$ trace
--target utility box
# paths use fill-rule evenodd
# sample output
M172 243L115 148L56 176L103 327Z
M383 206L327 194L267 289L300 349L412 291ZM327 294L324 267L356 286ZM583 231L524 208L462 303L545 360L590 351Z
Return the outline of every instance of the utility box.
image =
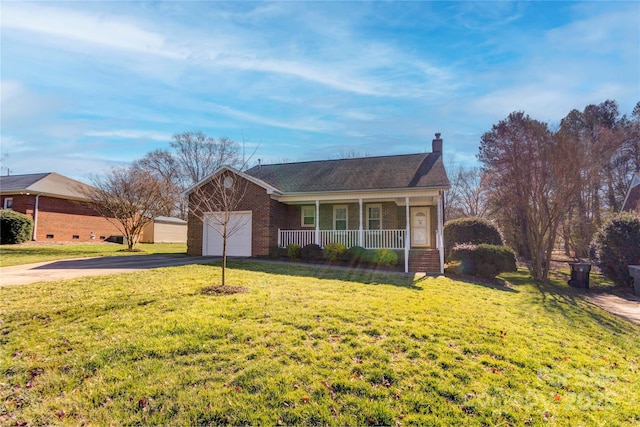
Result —
M589 263L581 262L573 262L568 264L571 266L571 278L568 282L569 286L580 288L589 288L589 277L591 266Z
M636 295L640 296L640 265L630 265L628 266L630 275L631 275L635 294Z

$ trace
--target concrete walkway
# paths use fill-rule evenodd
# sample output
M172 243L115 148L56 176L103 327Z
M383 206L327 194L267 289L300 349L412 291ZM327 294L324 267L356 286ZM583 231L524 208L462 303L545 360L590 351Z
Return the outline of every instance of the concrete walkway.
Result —
M624 318L635 323L640 324L640 297L630 294L626 295L622 297L611 294L604 293L595 294L586 294L584 298L603 309L613 314Z
M220 257L198 257L182 255L131 255L129 256L111 256L88 258L82 258L52 261L0 268L0 286L21 285L37 282L61 280L87 276L113 274L165 267L216 262Z

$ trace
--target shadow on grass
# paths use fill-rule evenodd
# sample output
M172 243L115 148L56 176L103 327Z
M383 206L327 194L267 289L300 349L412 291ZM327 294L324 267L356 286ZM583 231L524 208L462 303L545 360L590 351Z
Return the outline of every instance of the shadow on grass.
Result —
M508 281L514 286L532 286L538 291L539 295L534 301L539 302L546 311L552 314L559 314L569 321L576 323L584 323L585 316L602 326L614 332L620 333L629 331L625 324L617 319L613 314L607 314L600 308L589 302L585 297L591 291L587 289L571 288L564 280L564 275L553 274L549 282L535 282L527 272L520 270L508 276Z
M445 276L455 281L488 288L505 292L516 293L521 292L511 286L510 287L510 283L502 279L498 278L492 279L494 280L472 276L453 274L447 273Z
M366 284L375 285L382 284L402 287L414 290L422 290L423 288L418 285L425 277L417 277L413 274L400 273L391 271L357 268L349 268L334 266L307 264L309 265L303 265L295 263L266 261L262 260L251 261L239 260L228 260L228 268L267 273L277 275L281 275L309 277L324 279L348 281Z

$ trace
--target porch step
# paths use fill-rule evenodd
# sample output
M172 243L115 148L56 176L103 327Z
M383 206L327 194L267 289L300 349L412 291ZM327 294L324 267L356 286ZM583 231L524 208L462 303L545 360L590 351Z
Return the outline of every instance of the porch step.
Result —
M408 268L410 272L440 273L439 252L433 249L411 249L409 252L409 257Z

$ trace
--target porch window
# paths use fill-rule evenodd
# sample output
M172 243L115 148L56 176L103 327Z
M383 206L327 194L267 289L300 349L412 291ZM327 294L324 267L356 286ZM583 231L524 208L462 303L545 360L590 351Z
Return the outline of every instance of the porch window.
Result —
M382 209L381 205L367 205L367 229L372 230L381 230L381 216Z
M13 199L12 197L8 197L4 199L4 209L12 209L13 205Z
M334 206L333 211L334 209L334 230L347 230L348 228L347 220L348 216L348 206Z
M301 225L304 227L315 227L316 221L315 222L316 211L315 206L301 206Z

